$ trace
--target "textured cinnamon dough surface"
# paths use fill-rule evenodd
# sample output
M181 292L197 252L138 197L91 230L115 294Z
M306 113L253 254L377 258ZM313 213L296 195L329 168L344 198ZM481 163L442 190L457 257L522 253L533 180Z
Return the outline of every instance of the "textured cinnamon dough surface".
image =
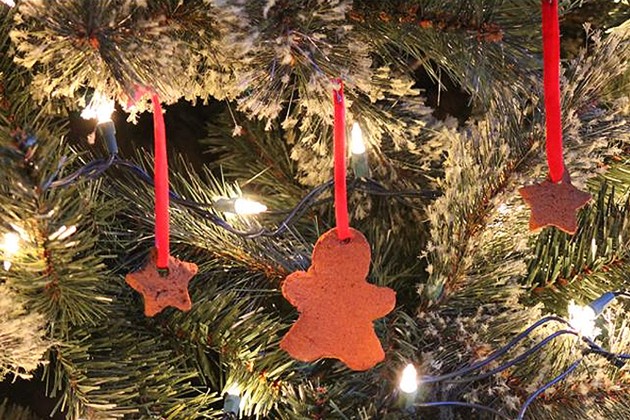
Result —
M186 312L191 309L192 305L188 292L188 284L191 278L197 273L198 269L197 264L181 261L171 256L170 255L168 265L168 274L164 275L160 272L156 264L156 253L152 252L147 265L139 271L128 274L125 279L128 284L134 289L143 295L145 310L145 315L150 317L155 315L167 307L174 307Z
M282 286L282 293L289 302L296 307L300 314L298 319L280 343L281 347L295 358L302 361L311 361L321 358L337 358L353 370L367 370L384 359L385 354L373 328L373 321L388 314L395 307L395 292L391 289L370 284L365 280L368 274L371 256L370 247L365 237L358 231L351 229L351 238L346 241L339 241L335 228L321 235L315 246L312 258L312 264L308 270L295 272L288 276Z

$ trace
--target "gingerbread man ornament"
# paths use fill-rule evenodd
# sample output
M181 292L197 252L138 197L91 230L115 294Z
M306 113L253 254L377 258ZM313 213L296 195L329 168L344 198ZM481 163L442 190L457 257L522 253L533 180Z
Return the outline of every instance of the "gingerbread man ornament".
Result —
M293 357L302 361L308 362L321 358L335 358L340 360L351 369L359 371L369 369L384 359L385 355L379 340L374 332L373 321L388 314L395 307L395 293L391 288L380 287L367 283L366 278L368 274L371 256L370 247L365 237L358 231L350 229L351 237L344 241L339 241L336 229L332 229L321 236L315 246L312 257L312 264L307 272L299 271L288 275L282 287L282 293L289 302L297 308L300 314L298 319L281 341L280 346Z

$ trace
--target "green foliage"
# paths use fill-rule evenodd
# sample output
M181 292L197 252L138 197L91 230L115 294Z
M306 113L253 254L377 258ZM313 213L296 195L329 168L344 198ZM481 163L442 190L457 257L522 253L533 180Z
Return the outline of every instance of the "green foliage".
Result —
M585 210L581 212L579 221L581 228L574 236L570 236L557 230L543 230L536 240L536 257L529 262L528 276L526 282L529 287L553 287L576 281L581 275L599 271L626 258L627 247L630 240L628 233L630 204L628 197L616 202L614 190L604 183L593 203ZM595 299L598 294L592 294Z
M541 64L533 53L541 48L539 34L529 29L540 20L539 1L481 1L459 0L450 3L446 11L441 1L398 1L391 5L368 2L358 2L357 10L364 13L359 23L374 48L389 62L394 62L406 67L409 59L417 60L416 66L422 66L433 79L440 83L443 72L472 94L484 104L492 98L498 98L494 89L501 84L510 84L514 94L527 93L531 88L530 74L524 69L534 69Z
M16 61L33 71L34 77L30 84L34 98L41 101L49 97L85 101L86 88L98 90L125 102L132 97L137 86L150 86L157 90L165 101L174 101L187 91L193 93L192 98L201 93L194 77L199 65L209 69L224 59L218 47L203 55L194 51L211 43L217 29L211 24L215 19L211 16L212 9L199 2L181 2L166 0L158 2L110 0L106 1L74 0L66 2L47 1L39 2L20 2L15 18L16 24L11 36L17 50Z
M44 377L52 397L58 398L57 409L69 412L69 418L78 418L89 412L97 418L141 418L156 415L169 419L214 417L218 414L212 403L217 401L217 394L199 389L195 384L197 376L195 370L185 366L186 354L178 353L176 338L157 335L155 325L148 321L143 325L133 324L123 317L116 319L89 330L75 330L72 339L50 353L51 366ZM125 305L117 307L122 313L126 307L134 308L128 300ZM141 319L141 314L137 311L126 316Z
M45 353L53 343L46 339L44 334L46 325L42 316L34 311L27 311L21 298L5 285L0 285L0 379L4 379L11 375L19 377L30 377L30 373L37 368Z
M46 356L43 381L68 418L221 418L223 392L238 385L247 415L274 418L410 419L395 389L402 366L413 361L423 374L441 374L481 359L545 313L564 315L570 298L584 304L606 291L627 287L629 180L626 157L629 141L627 88L628 34L623 25L606 36L590 32L587 52L564 64L563 94L566 162L575 183L594 192L597 199L580 213L580 229L573 238L548 228L536 234L527 231L529 212L517 194L518 187L545 177L539 31L539 2L478 0L369 2L273 1L75 0L63 2L23 0L12 12L0 11L0 207L0 229L18 233L23 243L9 270L0 274L0 342L11 349L0 351L0 377L10 372L26 375ZM331 359L305 364L291 359L277 344L298 314L280 295L281 282L288 273L308 268L313 242L334 223L331 193L325 192L282 236L248 239L216 226L221 219L240 230L273 229L310 189L331 178L331 90L340 76L344 80L349 122L360 122L366 137L373 178L384 188L368 191L350 179L351 224L365 233L374 249L369 281L396 289L398 307L374 325L388 357L367 372L353 372ZM187 199L209 204L205 214L171 202L172 255L198 264L199 272L189 284L194 308L186 314L169 308L152 319L143 316L141 297L126 285L122 276L142 266L154 241L153 189L122 167L111 168L101 181L84 180L60 189L45 188L54 173L63 176L96 156L62 140L68 128L58 115L81 107L94 89L125 103L139 84L154 88L165 102L214 98L232 100L237 112L218 115L204 144L216 159L209 167L195 168L182 157L171 158L171 189ZM456 400L484 403L511 417L529 394L581 356L575 336L559 338L517 366L471 383L425 384L416 401ZM533 405L528 416L539 419L628 417L627 368L615 368L602 358L589 356L582 367ZM470 95L473 114L467 121L437 121L414 77L421 66L436 83L439 98L446 75ZM630 348L627 302L616 301L599 320L604 347L627 353ZM216 197L253 196L272 210L259 217L229 216L211 208ZM481 417L464 409L418 410L417 414L433 418ZM512 358L562 326L547 325L507 355ZM149 153L140 151L130 158L151 173ZM563 14L581 2L562 1ZM594 173L610 166L604 181Z

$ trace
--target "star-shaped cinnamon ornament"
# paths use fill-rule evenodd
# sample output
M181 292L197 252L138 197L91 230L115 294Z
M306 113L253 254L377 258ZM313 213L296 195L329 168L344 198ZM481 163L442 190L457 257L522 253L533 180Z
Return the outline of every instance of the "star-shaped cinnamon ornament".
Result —
M307 272L299 271L288 275L282 287L282 293L292 305L296 306L300 314L298 319L281 341L280 347L299 360L308 362L321 358L335 358L340 360L353 370L367 370L383 360L385 355L373 327L373 321L388 314L395 307L395 292L391 289L370 284L366 280L370 263L370 247L365 237L358 231L350 229L351 237L344 241L339 241L336 229L332 229L321 236L315 246L312 257L312 264Z
M520 188L519 192L531 209L531 214L529 224L530 230L534 231L547 226L554 226L569 234L574 234L577 229L577 211L582 207L588 203L591 198L590 194L577 189L571 183L570 177L565 169L564 175L562 181L557 184L547 179L542 183Z
M168 268L167 273L161 273L156 264L157 260L157 256L154 249L151 254L148 262L144 268L136 272L128 274L125 279L128 284L134 289L143 295L145 308L145 315L151 317L155 315L167 307L171 306L179 309L183 311L187 311L191 309L192 305L188 292L188 284L191 278L197 273L198 269L197 264L181 261L169 255Z

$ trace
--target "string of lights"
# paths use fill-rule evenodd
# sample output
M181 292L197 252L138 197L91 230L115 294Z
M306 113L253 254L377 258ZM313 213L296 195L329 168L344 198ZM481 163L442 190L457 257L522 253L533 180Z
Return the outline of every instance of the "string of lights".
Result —
M492 376L505 370L523 361L555 339L560 336L569 334L578 336L578 333L572 330L559 330L546 337L524 352L505 363L501 364L501 365L482 374L469 377L447 380L452 383L463 382L470 382L480 380Z
M582 357L570 365L567 369L557 376L543 385L530 395L522 405L517 417L517 420L521 420L524 419L525 413L526 411L534 400L548 389L561 381L565 378L576 369L584 359L584 357Z
M247 239L253 239L261 237L276 237L284 234L295 221L301 218L308 208L321 203L315 200L334 185L333 180L329 180L313 189L301 199L295 207L289 210L271 211L267 214L287 214L285 218L273 229L263 227L249 230L242 230L235 228L217 214L217 212L234 213L241 215L256 214L267 211L266 206L241 197L229 198L220 197L212 203L200 203L186 199L170 189L169 194L172 201L206 219L217 226L237 236ZM144 182L154 188L154 180L143 168L132 162L119 157L115 127L111 119L114 108L114 101L95 91L88 105L80 115L85 119L97 119L96 131L105 142L110 157L104 159L97 159L88 163L73 173L61 179L56 179L65 164L65 158L61 161L55 173L42 185L42 189L67 187L80 179L96 179L113 166L120 166L133 172ZM355 121L351 131L351 145L352 164L355 177L348 181L348 187L352 190L360 191L371 195L392 197L399 201L408 198L436 198L439 192L411 190L392 191L369 177L369 168L366 149L360 127Z
M558 337L565 335L575 336L586 345L577 349L580 357L559 374L542 385L528 396L520 407L516 420L523 420L528 409L533 402L547 390L560 382L574 372L589 354L600 355L620 369L630 358L630 354L610 352L596 343L593 338L583 334L582 329L590 333L590 323L603 312L606 307L617 297L630 297L630 293L623 291L606 292L590 304L575 310L582 314L590 314L593 319L586 317L579 317L568 320L555 315L545 316L532 324L516 336L506 345L496 350L484 360L443 375L418 377L414 365L410 363L404 368L399 385L399 390L403 392L404 410L412 412L419 408L446 407L457 407L468 408L493 414L496 418L507 419L513 418L491 407L480 404L461 401L416 401L419 386L442 381L452 383L462 382L468 383L486 378L501 372L523 361ZM555 331L520 354L499 366L481 374L465 377L465 375L479 370L508 353L540 327L550 323L557 323L566 328ZM233 388L230 394L234 400L236 394ZM231 413L238 413L238 410L230 409Z
M592 323L616 297L630 297L630 293L626 291L606 292L588 305L573 310L582 315L588 313L588 317L579 317L568 320L554 315L541 318L516 336L506 345L496 350L484 360L443 375L417 377L417 372L413 364L408 364L403 371L399 386L400 390L414 398L419 385L425 385L438 382L461 383L468 383L492 376L520 363L544 347L559 336L568 335L576 336L586 345L579 348L580 358L567 367L563 372L541 386L526 398L519 411L517 420L523 420L528 408L538 396L564 379L577 369L587 356L591 354L603 357L617 368L623 367L630 358L630 354L610 352L595 342L593 338L583 332L592 332ZM486 372L472 376L465 376L479 370L510 352L522 341L530 336L537 328L554 321L568 328L555 331L520 354L498 366ZM414 402L411 407L461 406L490 412L501 418L510 418L490 407L471 403L452 401L437 401L433 402Z
M616 292L611 292L616 296L614 297L619 297L630 298L630 293L625 291L614 291Z
M506 354L538 328L543 325L550 322L566 322L563 318L553 315L551 316L547 316L537 321L515 337L506 345L496 350L489 356L485 359L481 361L449 373L437 376L424 376L419 379L423 383L432 383L444 381L454 378L463 376L482 368L491 363L502 356Z
M201 203L186 199L171 190L170 197L173 202L192 211L216 225L235 235L248 239L254 239L260 237L276 237L281 235L313 205L316 199L333 186L333 179L316 187L303 197L297 205L288 211L288 215L274 229L262 228L245 231L236 229L211 210L241 214L253 214L267 210L263 205L256 206L261 211L249 212L246 209L238 212L239 198L226 199L222 198L212 203ZM53 181L58 173L54 174L44 185L42 189L67 187L81 178L95 179L112 166L119 166L130 170L149 186L153 186L154 182L151 176L142 168L133 162L121 158L114 154L107 159L97 159L85 165L75 172L61 179ZM349 188L370 194L383 196L412 197L433 197L437 194L432 191L416 191L412 190L400 191L391 191L372 179L354 178L349 181ZM249 208L259 203L249 201ZM281 212L269 212L272 214Z
M435 376L423 376L418 380L414 365L408 365L403 375L414 386L401 384L400 389L404 392L416 395L418 384L423 385L440 382L460 383L477 381L492 376L520 363L547 345L559 336L570 335L578 337L586 346L581 348L581 357L561 373L541 386L528 397L521 407L517 419L523 419L528 408L534 400L548 389L563 380L579 367L589 353L603 357L619 369L630 359L630 354L609 352L595 342L594 321L616 297L630 298L630 293L622 290L604 293L604 294L586 306L570 305L570 320L554 315L543 317L520 333L504 346L496 350L484 360L443 375ZM315 201L319 196L334 185L331 180L312 190L291 210L279 226L272 230L263 228L251 231L241 231L233 227L211 210L219 211L216 202L212 204L199 203L185 199L173 191L170 192L172 200L177 204L191 210L233 233L246 238L280 235L288 229L293 220L300 217ZM45 184L45 188L59 188L67 186L82 178L94 179L102 175L107 169L117 165L133 171L143 181L149 185L153 186L153 179L144 169L132 162L122 159L116 154L112 154L106 159L98 159L88 163L75 172L61 179L54 180L65 163L65 158L60 162L58 170ZM487 372L471 376L465 376L483 368L511 351L540 327L551 322L559 323L568 328L555 331L520 354ZM372 179L356 178L350 181L351 188L379 195L419 196L426 197L434 192L410 191L390 191ZM413 402L412 407L423 408L446 406L463 407L489 412L501 418L510 418L490 407L478 404L458 401L432 401L428 402ZM3 248L5 269L10 269L12 256L18 252L19 238L16 234L7 233L4 238Z
M72 184L81 178L94 179L98 178L100 176L115 163L117 159L117 155L111 155L106 159L99 159L89 162L78 170L64 178L59 180L54 180L66 161L65 158L61 160L57 170L42 186L42 190L46 190L50 188L58 188L65 187Z

